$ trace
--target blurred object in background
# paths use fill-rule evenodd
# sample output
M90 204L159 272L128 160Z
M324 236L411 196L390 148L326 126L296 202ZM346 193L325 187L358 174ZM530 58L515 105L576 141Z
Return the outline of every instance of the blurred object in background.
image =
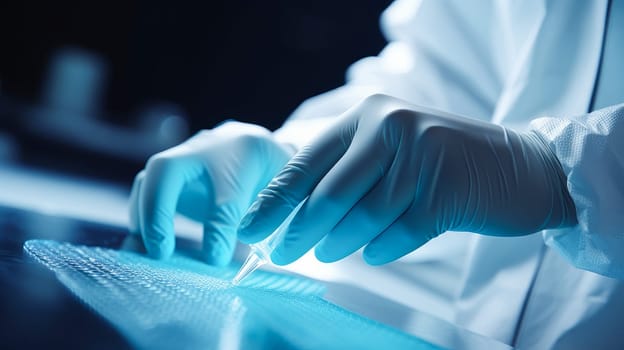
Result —
M16 142L13 136L11 136L9 132L0 128L0 163L5 162L13 161L16 156L17 156L18 150ZM2 87L2 81L0 76L0 126L2 126L4 118L7 118L8 110L8 102L6 98L3 93Z
M60 50L53 56L44 88L41 108L36 108L28 121L28 128L40 137L56 140L84 149L122 159L139 162L144 160L152 154L175 145L184 140L188 135L187 123L180 109L172 104L159 104L150 108L149 128L130 128L112 125L106 121L98 120L106 113L101 103L106 80L106 65L98 55L74 48Z
M107 80L107 64L100 55L77 48L62 48L52 55L43 85L39 103L30 104L15 100L9 112L11 117L6 120L13 134L26 141L23 146L27 150L35 145L35 150L26 155L26 159L44 167L52 167L61 165L61 169L81 172L79 168L90 169L108 168L109 172L90 174L109 179L124 169L134 172L137 166L127 166L131 164L142 164L149 156L179 143L188 137L188 123L181 108L172 103L162 102L149 105L138 116L140 123L134 126L116 125L106 120L107 112L102 102ZM15 148L8 145L5 153L16 153ZM10 155L2 158L6 160L16 157ZM70 164L71 169L63 167L64 163Z
M181 108L171 103L156 103L143 107L138 114L138 127L140 132L162 145L176 144L186 139L189 135L189 124Z
M97 55L78 49L62 49L53 56L48 73L48 78L44 86L43 100L39 107L35 107L28 116L27 128L37 136L69 144L78 148L121 159L139 162L143 161L152 154L173 146L188 138L188 125L180 108L172 104L162 103L151 106L145 111L150 114L144 124L151 123L149 127L136 128L113 125L99 117L107 114L101 105L102 93L105 89L106 73L106 66Z
M104 91L107 72L105 62L95 54L76 48L59 49L51 58L43 90L43 106L51 111L58 112L58 122L69 123L83 119L95 119L96 115L101 112L102 95Z
M15 158L18 151L16 143L12 136L6 132L0 131L0 162L5 162L14 161Z
M0 131L0 162L7 162L14 161L17 153L18 152L16 143L14 137L5 132Z

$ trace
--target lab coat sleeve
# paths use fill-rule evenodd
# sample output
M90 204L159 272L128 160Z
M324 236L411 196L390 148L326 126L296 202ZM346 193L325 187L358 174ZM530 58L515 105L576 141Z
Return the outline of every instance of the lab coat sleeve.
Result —
M599 110L587 115L571 118L540 118L532 121L531 128L544 137L559 159L567 178L567 186L576 207L578 224L573 227L543 231L545 242L556 249L576 267L619 279L624 279L624 104Z
M369 95L380 93L390 95L410 103L485 120L490 120L506 76L503 60L494 48L499 47L501 42L517 44L521 39L514 40L504 35L505 31L493 29L503 27L503 16L495 16L492 11L497 7L484 2L479 5L461 0L454 0L446 2L428 1L401 0L394 2L381 16L381 29L388 43L378 55L361 59L350 66L346 74L346 85L304 101L292 114L275 135L280 141L292 144L297 148L309 142L324 129L331 126L333 121L346 110ZM463 16L467 11L483 13L489 20L483 20L481 16Z
M303 146L310 143L325 130L329 128L337 121L337 117L357 102L374 93L374 89L346 84L346 85L317 96L308 99L301 104L291 115L281 127L274 132L274 137L278 142L289 145L298 150Z

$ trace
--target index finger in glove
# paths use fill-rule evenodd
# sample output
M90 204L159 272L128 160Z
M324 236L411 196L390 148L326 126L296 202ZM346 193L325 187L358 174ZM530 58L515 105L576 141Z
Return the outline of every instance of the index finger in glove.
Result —
M239 239L246 243L252 243L260 241L272 233L301 201L311 193L314 188L322 178L340 158L344 154L350 143L350 139L343 134L343 129L339 129L324 135L317 141L302 148L283 168L259 194L242 219L238 231Z
M171 255L175 246L175 238L173 226L173 219L176 212L177 201L189 175L197 166L192 160L183 158L165 157L153 157L147 164L139 197L140 227L145 246L149 255L155 258L165 258Z

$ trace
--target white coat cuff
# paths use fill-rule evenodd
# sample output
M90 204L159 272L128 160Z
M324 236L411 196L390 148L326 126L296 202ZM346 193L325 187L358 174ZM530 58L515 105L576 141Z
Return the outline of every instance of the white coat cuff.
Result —
M603 109L590 114L571 118L540 118L532 121L530 127L546 139L551 148L557 156L567 177L567 186L576 207L578 223L575 227L547 230L543 234L546 243L557 250L574 265L579 268L595 272L606 276L624 279L624 186L624 104Z

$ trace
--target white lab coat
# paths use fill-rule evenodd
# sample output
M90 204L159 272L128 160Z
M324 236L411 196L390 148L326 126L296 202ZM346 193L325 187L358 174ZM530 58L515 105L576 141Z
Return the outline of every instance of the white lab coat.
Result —
M579 223L576 227L516 238L489 237L466 233L446 233L400 261L386 266L380 274L400 276L407 283L390 288L385 284L378 292L397 294L395 299L407 305L430 313L473 331L521 349L555 349L624 348L624 334L620 330L624 315L624 142L624 106L610 108L588 115L599 67L609 0L577 1L555 0L501 0L477 1L455 0L399 0L392 4L381 17L382 29L389 43L379 55L362 59L349 68L345 86L305 101L275 135L280 141L301 145L313 137L312 128L322 129L329 126L334 118L359 100L373 93L385 93L411 102L520 129L530 128L542 134L560 159L568 180L568 187L577 207Z

